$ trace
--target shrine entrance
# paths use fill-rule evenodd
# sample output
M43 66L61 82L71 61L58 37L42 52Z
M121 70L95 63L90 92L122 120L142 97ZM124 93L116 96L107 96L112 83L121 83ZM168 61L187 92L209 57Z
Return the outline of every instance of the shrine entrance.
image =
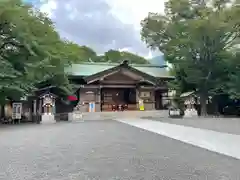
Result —
M153 76L143 72L141 70L131 67L125 60L119 65L111 68L94 74L90 76L84 78L84 86L80 88L80 99L82 106L83 111L88 111L89 107L89 102L95 102L96 111L116 111L151 110L155 109L155 90L158 85L159 80ZM164 89L164 82L160 82L163 84L161 89ZM91 96L86 92L92 92ZM159 101L159 99L156 100Z
M136 89L134 88L103 88L101 91L101 111L113 111L136 110Z

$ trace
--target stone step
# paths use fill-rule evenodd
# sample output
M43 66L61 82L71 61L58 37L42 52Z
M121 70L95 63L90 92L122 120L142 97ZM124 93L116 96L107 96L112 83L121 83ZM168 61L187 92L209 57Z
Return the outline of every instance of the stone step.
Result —
M78 112L74 112L75 116L74 114L72 118L74 120L80 119L78 120L107 120L119 118L134 118L151 117L168 117L168 111L166 110L161 110L157 111L132 111L114 112L83 112L85 113Z

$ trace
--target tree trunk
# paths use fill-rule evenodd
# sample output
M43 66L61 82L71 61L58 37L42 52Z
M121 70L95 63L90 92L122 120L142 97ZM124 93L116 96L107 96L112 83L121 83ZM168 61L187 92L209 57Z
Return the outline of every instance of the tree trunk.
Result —
M213 115L218 116L219 116L220 112L219 114L219 109L218 96L214 96L212 100L213 111Z
M4 105L1 104L0 107L1 108L0 111L0 118L4 118L5 116L5 112Z
M206 117L207 115L207 102L208 96L205 94L200 94L200 98L201 112L201 116L202 116Z

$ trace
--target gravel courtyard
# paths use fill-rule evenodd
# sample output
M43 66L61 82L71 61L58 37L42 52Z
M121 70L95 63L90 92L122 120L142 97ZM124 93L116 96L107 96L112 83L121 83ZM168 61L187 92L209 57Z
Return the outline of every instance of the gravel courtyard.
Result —
M184 118L182 119L166 118L154 116L144 116L146 117L142 117L142 119L156 120L157 121L164 122L172 124L182 125L187 126L204 129L212 130L220 132L228 133L232 134L236 134L240 135L240 118L196 118Z
M25 125L0 128L0 179L3 180L105 180L189 180L240 180L240 161L226 156L221 155L177 141L118 122L114 121L90 121L92 122L74 123L63 123L48 125Z

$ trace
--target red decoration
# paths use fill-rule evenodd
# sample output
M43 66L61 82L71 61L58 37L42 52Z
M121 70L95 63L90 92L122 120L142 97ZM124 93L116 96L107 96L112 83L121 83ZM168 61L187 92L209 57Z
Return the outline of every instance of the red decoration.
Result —
M77 101L78 99L76 96L72 95L70 96L68 96L68 100L71 101Z

